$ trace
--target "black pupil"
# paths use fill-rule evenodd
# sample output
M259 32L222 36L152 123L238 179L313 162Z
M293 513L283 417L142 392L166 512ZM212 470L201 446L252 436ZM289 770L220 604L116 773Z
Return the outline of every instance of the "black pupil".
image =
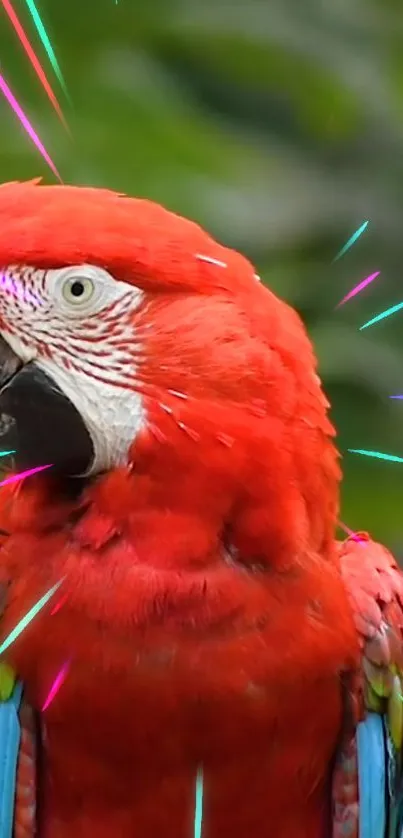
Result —
M77 280L72 283L71 288L71 292L74 297L80 297L84 292L84 285L82 281Z

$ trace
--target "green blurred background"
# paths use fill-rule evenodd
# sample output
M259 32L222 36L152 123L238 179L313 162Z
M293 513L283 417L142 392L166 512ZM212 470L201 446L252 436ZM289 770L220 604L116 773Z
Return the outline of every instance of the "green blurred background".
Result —
M317 349L321 373L333 407L345 472L342 517L353 529L367 529L403 556L403 464L372 460L347 453L347 448L367 448L403 456L403 402L390 400L390 395L403 392L403 311L362 332L358 327L380 311L403 300L401 269L403 232L403 0L145 0L35 0L63 70L72 103L64 109L73 134L71 140L58 121L24 53L5 12L0 4L0 70L38 133L66 182L107 186L158 201L198 221L222 241L243 251L253 262L264 281L295 306L305 319ZM0 181L41 175L50 183L54 179L5 101L1 98ZM12 1L62 103L63 95L52 72L24 0ZM336 304L352 287L377 269L382 275L360 295L335 311ZM370 220L366 232L341 260L333 261L338 250L364 220Z

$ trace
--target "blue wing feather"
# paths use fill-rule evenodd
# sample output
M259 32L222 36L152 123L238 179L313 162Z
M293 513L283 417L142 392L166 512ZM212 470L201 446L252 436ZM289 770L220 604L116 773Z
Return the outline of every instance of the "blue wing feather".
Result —
M17 765L21 731L18 715L22 691L21 686L17 684L10 698L6 701L0 703L0 838L12 838L14 817L15 793Z
M386 772L388 760L384 724L382 716L370 712L364 720L357 726L358 779L359 797L359 838L384 838L387 834L387 776Z

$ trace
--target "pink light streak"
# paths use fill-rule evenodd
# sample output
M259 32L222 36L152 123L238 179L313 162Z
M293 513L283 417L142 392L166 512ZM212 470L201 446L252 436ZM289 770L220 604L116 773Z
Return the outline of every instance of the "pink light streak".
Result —
M362 281L356 286L337 304L336 309L342 305L350 299L355 296L380 275L380 270L370 275Z
M59 104L43 69L31 45L27 36L15 11L9 0L1 0L3 7L6 12L28 58L48 97L64 127L69 130Z
M56 167L32 126L21 107L18 103L2 75L0 73L0 90L3 94L22 125L24 129L59 182L62 183L61 177Z
M66 603L70 595L66 594L60 598L51 611L51 616L55 615Z
M365 540L360 537L357 533L352 530L345 524L341 521L338 521L338 525L342 531L346 534L353 540L358 543L362 544L366 544Z
M14 483L40 472L44 470L52 467L52 464L46 465L41 466L18 473L19 474L12 475L0 482L0 487Z
M43 705L41 709L43 713L49 706L54 699L60 688L64 682L68 673L70 666L70 661L67 661L62 667L56 677L51 687Z

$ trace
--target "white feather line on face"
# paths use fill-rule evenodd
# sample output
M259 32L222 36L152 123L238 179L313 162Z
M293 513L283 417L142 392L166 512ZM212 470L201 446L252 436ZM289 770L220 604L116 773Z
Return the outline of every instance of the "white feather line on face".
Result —
M127 463L129 448L142 428L145 424L145 413L140 394L133 390L97 380L84 372L68 371L46 358L37 362L39 367L50 376L78 410L84 421L93 443L95 456L89 474L94 474ZM70 443L66 438L66 447Z
M136 391L136 359L141 353L133 324L133 315L143 301L145 295L137 288L116 280L102 269L86 265L66 269L45 271L32 268L9 268L2 272L24 286L24 294L15 295L6 291L6 282L0 290L0 314L6 327L0 333L24 363L34 360L70 400L79 412L90 434L94 448L94 460L89 473L93 474L126 463L129 448L146 421L141 395ZM91 280L95 286L94 299L81 306L75 302L70 309L60 292L64 284L77 277Z

